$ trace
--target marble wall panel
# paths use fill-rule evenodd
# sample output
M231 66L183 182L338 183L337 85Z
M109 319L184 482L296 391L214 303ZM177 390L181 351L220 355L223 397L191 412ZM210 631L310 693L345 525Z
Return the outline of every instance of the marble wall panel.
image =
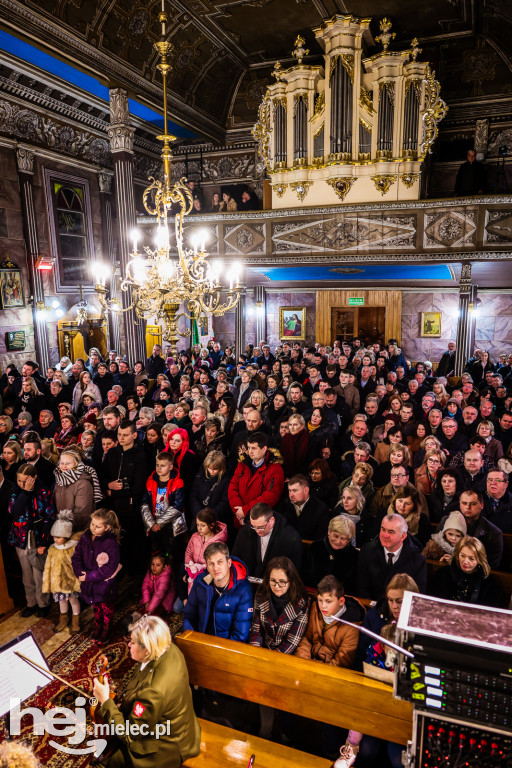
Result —
M495 329L495 338L503 341L512 342L512 316L506 315L496 316Z
M495 327L496 319L494 316L485 314L480 311L480 315L476 318L475 338L479 343L494 340L495 336Z

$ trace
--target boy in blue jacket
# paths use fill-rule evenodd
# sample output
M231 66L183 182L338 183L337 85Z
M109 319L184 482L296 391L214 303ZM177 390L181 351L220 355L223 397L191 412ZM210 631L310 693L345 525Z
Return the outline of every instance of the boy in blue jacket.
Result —
M247 578L247 569L239 559L230 557L229 550L224 542L214 542L204 549L206 569L196 576L184 610L184 628L240 642L247 642L251 625L253 612L253 599L251 586Z

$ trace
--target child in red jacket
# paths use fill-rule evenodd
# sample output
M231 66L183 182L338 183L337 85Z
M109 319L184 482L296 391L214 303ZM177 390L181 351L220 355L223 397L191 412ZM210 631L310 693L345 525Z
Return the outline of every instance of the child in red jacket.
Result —
M150 567L144 579L142 586L142 603L141 607L145 613L157 615L164 613L171 613L176 595L174 584L174 579L171 568L165 556L160 554L152 556Z
M142 500L141 513L145 527L149 536L153 553L159 552L165 555L170 554L180 560L184 547L184 534L186 530L186 523L184 513L184 485L179 475L178 470L173 467L173 455L168 452L160 452L156 458L156 471L149 476L146 483L146 492Z

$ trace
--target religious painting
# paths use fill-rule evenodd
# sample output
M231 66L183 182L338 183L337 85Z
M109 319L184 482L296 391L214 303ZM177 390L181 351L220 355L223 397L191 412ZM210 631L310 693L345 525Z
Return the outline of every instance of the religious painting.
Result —
M280 307L280 339L306 340L306 307Z
M21 270L16 267L12 262L8 262L8 267L5 261L0 267L0 290L1 308L6 309L20 307L24 307L25 303L23 291L22 274Z
M442 313L438 312L423 312L421 315L421 337L430 337L437 338L441 336L441 323Z

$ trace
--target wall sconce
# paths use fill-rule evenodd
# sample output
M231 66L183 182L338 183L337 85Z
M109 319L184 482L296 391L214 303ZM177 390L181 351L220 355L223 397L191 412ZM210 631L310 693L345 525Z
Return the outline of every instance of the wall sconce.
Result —
M60 318L64 315L64 311L58 300L54 299L51 303L50 306L46 306L44 302L40 301L36 302L36 312L40 318L44 317L46 312L54 312L56 317Z

